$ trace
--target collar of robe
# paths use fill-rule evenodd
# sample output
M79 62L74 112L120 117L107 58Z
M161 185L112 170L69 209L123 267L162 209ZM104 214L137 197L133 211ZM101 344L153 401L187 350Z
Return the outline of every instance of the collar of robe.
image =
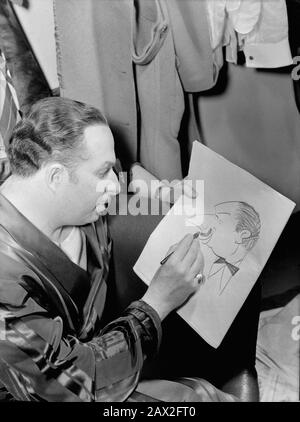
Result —
M77 331L82 323L82 318L81 311L91 288L91 278L89 273L73 263L61 249L37 228L7 200L4 196L0 194L0 225L6 231L5 242L6 254L10 255L13 259L24 262L39 276L43 288L51 299L51 306L54 305L72 330ZM105 226L101 217L97 223L97 229L93 223L82 227L86 235L86 239L89 247L94 254L98 268L103 268L103 262L99 242L106 242L105 235Z

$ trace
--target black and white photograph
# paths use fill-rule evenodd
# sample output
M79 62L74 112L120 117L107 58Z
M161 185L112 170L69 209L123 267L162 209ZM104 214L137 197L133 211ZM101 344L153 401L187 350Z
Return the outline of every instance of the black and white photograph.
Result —
M300 0L0 0L0 403L12 409L22 403L95 403L98 417L202 416L202 403L232 403L231 410L239 404L300 403Z

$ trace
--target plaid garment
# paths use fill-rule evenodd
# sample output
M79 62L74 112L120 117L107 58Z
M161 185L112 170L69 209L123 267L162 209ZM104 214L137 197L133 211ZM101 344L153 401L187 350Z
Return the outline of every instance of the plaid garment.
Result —
M96 224L82 227L87 239L88 267L86 272L71 261L63 251L52 242L19 213L4 197L0 194L0 390L2 385L15 399L25 401L125 401L137 386L144 359L156 352L160 342L161 330L159 317L153 309L142 301L133 302L119 319L113 321L101 330L100 322L106 298L108 266L111 246L105 220L100 218Z
M0 159L6 158L6 154L5 149L7 148L9 139L11 135L12 131L20 116L18 112L19 106L17 96L14 88L12 82L10 74L6 64L5 55L0 51Z

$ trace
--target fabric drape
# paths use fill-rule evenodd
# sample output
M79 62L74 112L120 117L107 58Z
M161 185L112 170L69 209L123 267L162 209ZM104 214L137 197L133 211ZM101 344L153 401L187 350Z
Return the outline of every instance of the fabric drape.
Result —
M178 137L185 107L184 91L199 91L211 88L217 80L218 67L213 60L204 2L200 0L173 1L159 0L148 2L137 0L125 0L120 2L107 0L71 0L67 2L60 0L54 0L58 65L62 95L91 104L103 110L115 135L117 152L125 170L138 159L144 167L158 178L172 180L182 178L181 151Z

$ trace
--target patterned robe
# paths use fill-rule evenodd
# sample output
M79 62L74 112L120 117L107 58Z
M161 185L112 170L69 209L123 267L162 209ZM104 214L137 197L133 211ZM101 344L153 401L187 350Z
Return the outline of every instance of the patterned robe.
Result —
M236 401L235 397L223 393L204 380L185 378L179 382L159 380L139 382L141 371L145 358L149 358L157 352L161 338L161 324L157 313L143 301L134 301L124 312L122 316L102 328L100 323L106 300L108 268L111 245L105 219L101 217L96 223L81 227L86 236L88 261L86 272L71 261L64 252L27 220L5 197L0 194L0 387L4 400L15 399L23 401L106 401Z
M137 385L144 358L156 351L160 338L160 321L154 310L142 301L133 303L122 316L100 331L99 324L104 307L107 287L106 282L111 243L108 239L105 220L100 218L96 224L83 227L87 239L88 261L87 272L71 262L64 252L39 231L0 194L0 382L17 400L76 401L118 401L125 400Z

